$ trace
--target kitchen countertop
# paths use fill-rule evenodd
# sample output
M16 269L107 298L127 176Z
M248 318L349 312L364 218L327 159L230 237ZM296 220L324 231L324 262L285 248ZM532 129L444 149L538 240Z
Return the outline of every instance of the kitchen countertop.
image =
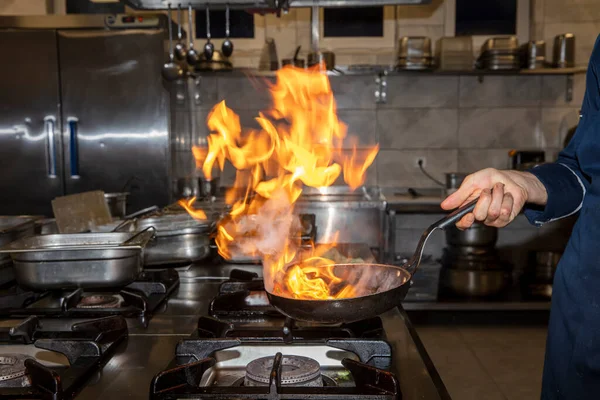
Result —
M176 344L194 331L198 318L203 315L208 315L208 310L211 299L217 294L219 285L228 276L228 268L221 269L217 266L205 266L197 265L181 273L181 285L160 312L151 319L149 326L145 329L139 326L131 326L128 340L120 345L116 352L103 368L97 379L87 385L76 398L86 400L113 398L148 399L150 383L155 374L164 369L174 357ZM403 400L420 399L449 399L448 393L403 309L396 308L387 312L381 316L388 340L394 350L393 369L399 379ZM237 268L248 268L256 270L256 266L241 265Z

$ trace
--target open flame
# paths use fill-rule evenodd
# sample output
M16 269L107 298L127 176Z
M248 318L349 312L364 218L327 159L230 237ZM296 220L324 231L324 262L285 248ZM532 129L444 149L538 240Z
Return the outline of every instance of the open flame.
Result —
M300 256L300 224L294 213L294 205L300 196L304 185L316 188L331 186L343 175L343 180L353 190L364 183L366 170L373 162L378 151L378 145L359 152L355 141L349 149L344 147L348 127L337 118L335 101L328 78L318 66L306 70L288 66L278 71L276 84L270 85L273 107L255 117L260 129L242 129L238 116L222 101L213 108L206 122L211 133L208 138L208 148L194 147L193 152L197 165L209 180L215 164L222 170L227 160L236 168L235 184L226 194L225 202L232 206L229 215L219 223L216 240L220 254L227 259L243 256L260 257L263 261L265 285L268 291L295 298L306 299L329 299L356 296L355 287L336 275L333 267L334 261L321 256L334 244L312 246L308 255ZM180 203L194 218L202 218L189 201Z

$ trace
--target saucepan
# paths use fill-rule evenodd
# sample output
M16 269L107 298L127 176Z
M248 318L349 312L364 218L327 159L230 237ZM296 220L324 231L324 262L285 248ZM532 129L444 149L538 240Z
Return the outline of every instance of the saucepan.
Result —
M297 299L267 292L270 303L283 314L296 320L323 323L349 323L369 318L380 314L399 305L406 296L410 286L410 282L420 263L426 241L436 229L444 230L452 226L467 214L473 211L478 200L476 199L449 214L427 228L420 238L415 253L402 267L397 266L378 264L338 264L333 266L336 276L343 278L346 283L351 283L360 291L356 297L327 300L315 300Z

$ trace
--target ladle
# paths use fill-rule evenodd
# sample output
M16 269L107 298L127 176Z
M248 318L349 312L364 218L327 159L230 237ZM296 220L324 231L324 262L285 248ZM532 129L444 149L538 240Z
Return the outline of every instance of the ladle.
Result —
M186 57L187 61L191 66L195 66L200 60L200 56L194 48L193 37L196 36L192 34L193 30L192 25L192 14L193 10L190 2L188 9L188 27L189 45Z
M182 17L182 13L181 4L178 4L178 41L175 47L175 51L174 51L176 59L180 61L184 61L186 57L187 51L185 44L182 39L183 38L182 31L182 25L184 22Z
M207 37L207 41L205 45L204 46L203 52L206 59L208 61L212 60L214 53L214 45L211 41L210 24L210 16L209 7L207 4L206 9L206 27L207 31L206 35Z
M232 42L229 37L230 35L230 12L229 5L226 5L226 19L225 38L224 42L222 44L222 49L221 47L222 52L225 57L229 57L231 56L233 52L234 46Z
M174 62L173 44L172 29L172 23L171 6L169 2L168 7L168 22L169 44L169 58L168 62L163 65L162 70L162 74L164 78L168 81L172 81L177 79L183 76L183 70L178 64Z

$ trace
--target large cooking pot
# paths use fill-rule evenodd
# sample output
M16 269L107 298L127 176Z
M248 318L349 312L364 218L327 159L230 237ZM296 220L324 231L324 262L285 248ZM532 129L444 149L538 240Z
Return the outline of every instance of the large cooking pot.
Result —
M453 246L457 246L494 247L496 243L498 235L498 231L496 227L491 227L479 222L475 222L470 228L463 230L453 227L445 230L447 244Z
M498 295L507 287L510 282L510 272L505 269L470 269L442 268L441 272L440 281L441 288L443 292L463 297L490 297Z
M135 230L143 230L153 226L156 230L156 237L146 248L144 254L144 265L149 266L171 264L188 263L202 260L210 254L210 235L214 230L216 220L212 218L204 222L196 221L186 213L166 214L136 220Z

